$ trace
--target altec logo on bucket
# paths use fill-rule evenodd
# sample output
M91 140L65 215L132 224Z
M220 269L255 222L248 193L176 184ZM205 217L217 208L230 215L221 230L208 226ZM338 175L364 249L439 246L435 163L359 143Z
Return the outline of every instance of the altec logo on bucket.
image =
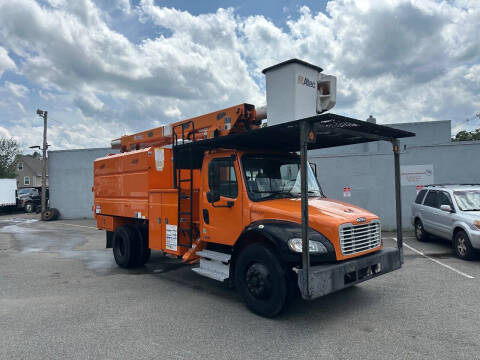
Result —
M298 75L297 80L297 82L298 84L308 86L306 87L316 88L316 82L314 81L312 81L306 77L302 75Z

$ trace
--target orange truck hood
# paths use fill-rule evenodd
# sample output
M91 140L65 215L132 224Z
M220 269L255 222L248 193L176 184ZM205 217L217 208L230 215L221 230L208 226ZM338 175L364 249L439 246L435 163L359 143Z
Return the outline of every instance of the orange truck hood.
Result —
M364 209L347 203L332 199L319 197L317 198L309 198L309 226L320 232L330 240L335 248L337 259L341 260L356 256L358 255L344 256L341 254L338 231L340 225L346 223L357 224L357 218L364 218L368 222L374 219L378 219L378 216ZM251 222L267 219L272 219L289 221L301 223L301 202L300 198L284 198L252 203L250 211ZM364 252L366 253L378 250L378 249Z

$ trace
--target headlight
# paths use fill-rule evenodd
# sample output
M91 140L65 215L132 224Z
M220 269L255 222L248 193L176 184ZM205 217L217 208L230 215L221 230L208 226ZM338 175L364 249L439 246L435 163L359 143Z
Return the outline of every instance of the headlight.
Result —
M309 252L311 253L322 254L327 253L327 248L321 242L310 240L309 243ZM295 252L301 253L302 251L302 239L300 238L293 238L288 240L288 245L290 249L291 250Z
M472 225L473 226L471 226L473 230L480 230L480 220L475 220Z

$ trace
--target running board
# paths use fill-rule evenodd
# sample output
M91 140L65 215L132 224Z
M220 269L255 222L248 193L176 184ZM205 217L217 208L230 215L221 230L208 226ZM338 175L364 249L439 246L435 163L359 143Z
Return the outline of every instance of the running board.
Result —
M228 279L230 275L230 267L229 263L231 256L228 254L208 250L197 251L196 255L200 257L200 266L192 269L195 272L200 275L222 282Z

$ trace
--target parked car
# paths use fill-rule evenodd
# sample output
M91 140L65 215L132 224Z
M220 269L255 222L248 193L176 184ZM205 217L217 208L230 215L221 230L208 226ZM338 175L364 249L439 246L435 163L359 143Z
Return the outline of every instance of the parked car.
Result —
M459 258L468 260L473 258L477 250L480 250L480 185L429 185L419 192L412 207L412 223L415 228L415 234L418 241L426 241L432 235L452 241L455 252Z
M29 188L22 188L17 190L17 207L22 208L26 211L24 212L30 213L36 210L41 204L41 187L31 187ZM47 190L47 202L48 200L48 188Z

